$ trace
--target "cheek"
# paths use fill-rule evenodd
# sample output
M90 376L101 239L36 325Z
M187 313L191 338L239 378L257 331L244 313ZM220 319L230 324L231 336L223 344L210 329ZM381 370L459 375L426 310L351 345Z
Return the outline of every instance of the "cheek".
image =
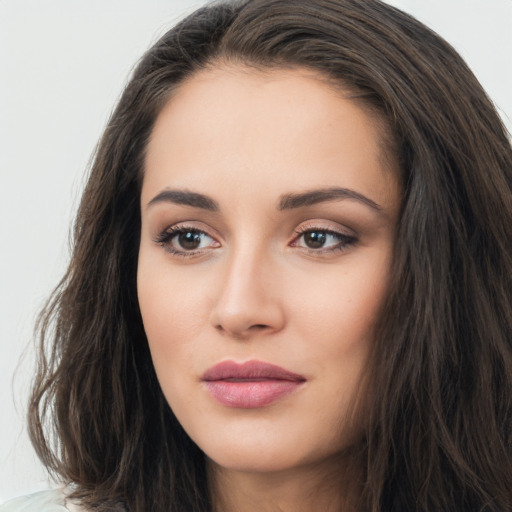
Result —
M370 253L367 257L355 259L345 268L332 267L316 275L314 280L298 275L289 295L294 302L295 317L300 323L300 329L312 334L316 333L315 337L321 344L323 340L335 350L349 349L352 344L356 345L369 337L387 293L389 269L388 260L385 254L377 258ZM332 342L333 338L340 340L337 344Z
M185 357L192 349L186 341L200 330L199 318L192 300L188 300L189 294L179 292L183 289L170 274L167 265L163 264L148 251L140 250L137 280L137 289L139 305L148 342L156 372L160 381L164 379L168 380L173 373L181 354Z
M301 343L297 349L315 369L317 374L324 376L316 382L321 388L320 397L315 414L325 418L323 423L333 425L344 425L343 435L351 437L360 433L361 418L353 414L364 414L366 390L363 380L367 374L368 358L372 343L375 325L387 293L389 270L387 253L379 258L360 258L351 265L349 270L333 267L323 276L317 275L313 287L311 280L301 282L289 295L295 298L296 321L294 336ZM325 411L339 411L333 415Z
M189 381L192 373L195 351L189 337L200 328L197 325L197 314L192 315L190 306L185 302L176 296L176 288L167 286L167 279L156 279L142 271L139 275L138 297L144 326L155 371L162 390L168 403L173 409L182 402L186 400L186 394L181 391L181 387ZM193 406L189 404L185 410L189 410ZM179 403L174 403L179 397Z
M190 336L199 332L203 325L204 315L199 314L200 300L205 291L196 282L192 283L189 276L185 273L177 271L169 264L168 257L161 249L156 250L144 246L140 249L137 278L137 287L138 299L145 329L150 345L168 342L172 340L173 334L177 337L182 337L179 332L187 332Z

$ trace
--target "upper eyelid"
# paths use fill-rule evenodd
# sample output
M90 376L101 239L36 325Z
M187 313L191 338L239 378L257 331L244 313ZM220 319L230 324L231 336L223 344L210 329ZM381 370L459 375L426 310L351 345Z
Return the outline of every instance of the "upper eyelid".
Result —
M358 238L357 233L352 229L337 222L320 219L312 220L300 222L293 230L290 240L291 241L308 231L315 230L336 234L348 237ZM162 229L157 230L155 237L159 237L165 233L183 231L187 230L201 232L219 242L223 239L218 231L202 221L190 220L186 220L167 225Z
M352 236L340 230L321 226L310 226L302 228L297 228L295 229L295 233L301 235L308 232L313 231L319 231L328 233L333 234L337 234L347 236Z
M189 231L193 231L201 234L206 236L215 242L220 243L217 237L211 234L206 230L195 227L184 225L182 226L178 225L174 225L168 227L161 231L155 236L156 240L163 238L167 235L167 237L172 238L181 233Z
M153 238L153 242L162 247L165 251L174 256L193 257L205 252L209 247L190 250L172 248L172 241L178 234L189 231L194 231L205 235L215 243L220 243L206 231L197 227L187 226L185 222L183 225L177 224L168 226L162 230L159 230L157 234Z
M163 233L171 231L173 232L186 231L196 231L207 235L213 238L218 238L216 231L210 228L201 222L193 221L185 221L167 225L162 229L158 230L157 233ZM213 230L215 233L211 234Z
M349 240L355 241L359 238L355 235L348 234L337 230L328 229L320 228L314 229L316 228L307 228L307 229L296 231L296 236L292 239L292 243L294 243L300 239L304 235L309 232L313 232L316 231L326 233L332 236L337 236L340 238L348 239Z
M332 221L312 220L314 221L307 221L303 222L296 227L294 231L296 233L302 233L313 230L319 230L342 235L350 237L358 237L357 233L352 229L348 227L335 222L336 226L333 226Z
M300 246L298 242L303 235L309 231L313 230L307 229L297 234L287 245L312 254L315 254L319 257L323 255L333 254L338 251L342 251L346 250L348 246L352 246L358 241L357 237L344 234L337 231L332 231L324 229L319 229L316 231L322 231L331 234L331 236L339 235L340 241L332 246L323 247L314 249ZM166 251L177 256L198 256L206 253L210 250L221 247L218 241L203 231L195 230L205 235L219 245L214 247L212 246L190 250L182 249L170 249L171 240L182 231L187 231L186 227L182 230L178 228L174 233L168 233L169 229L168 227L161 235L167 232L170 238L166 240L165 236L155 237L154 242L164 247ZM346 240L342 241L344 237Z

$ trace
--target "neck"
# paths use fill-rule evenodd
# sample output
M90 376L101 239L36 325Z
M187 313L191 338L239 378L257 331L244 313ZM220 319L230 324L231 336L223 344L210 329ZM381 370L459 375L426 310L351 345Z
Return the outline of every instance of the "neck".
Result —
M361 490L361 474L355 475L352 466L342 464L339 459L331 461L330 467L326 467L325 460L321 467L317 464L279 471L263 472L240 471L223 468L209 461L209 481L215 512L319 512L355 512L357 508L356 503Z

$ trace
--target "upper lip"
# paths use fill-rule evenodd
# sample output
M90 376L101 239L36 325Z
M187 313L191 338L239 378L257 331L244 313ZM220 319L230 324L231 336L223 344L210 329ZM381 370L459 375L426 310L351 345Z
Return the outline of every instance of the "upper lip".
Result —
M212 381L232 379L243 379L247 380L256 379L261 379L284 380L302 382L306 380L303 376L289 371L276 365L260 361L253 360L241 363L238 363L234 361L228 360L215 365L206 371L202 376L202 380L207 381Z

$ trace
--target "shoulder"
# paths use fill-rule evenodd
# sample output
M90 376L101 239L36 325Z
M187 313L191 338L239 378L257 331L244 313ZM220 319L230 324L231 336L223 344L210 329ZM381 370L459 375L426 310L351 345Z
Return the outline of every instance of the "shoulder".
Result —
M71 512L79 510L74 506L66 503L66 499L62 489L55 489L53 490L48 490L12 499L0 506L0 512Z

